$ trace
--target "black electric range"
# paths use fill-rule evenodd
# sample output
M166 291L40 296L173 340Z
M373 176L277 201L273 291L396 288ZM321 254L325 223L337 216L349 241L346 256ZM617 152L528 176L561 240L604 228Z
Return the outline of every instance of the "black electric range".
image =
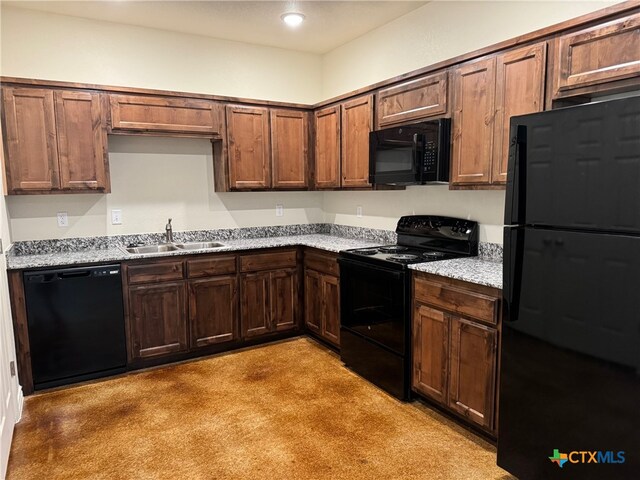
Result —
M341 252L338 261L340 266L341 322L341 358L346 366L398 398L405 400L410 398L411 338L411 275L408 266L412 264L436 261L478 255L478 223L473 221L448 217L419 215L402 217L397 225L398 244L348 250Z

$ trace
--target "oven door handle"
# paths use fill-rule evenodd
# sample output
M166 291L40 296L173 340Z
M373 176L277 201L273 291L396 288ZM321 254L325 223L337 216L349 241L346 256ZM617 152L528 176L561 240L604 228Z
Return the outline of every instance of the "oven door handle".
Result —
M338 260L339 265L349 267L361 268L383 272L386 275L392 276L395 279L399 279L403 278L404 272L390 269L354 260L339 257Z

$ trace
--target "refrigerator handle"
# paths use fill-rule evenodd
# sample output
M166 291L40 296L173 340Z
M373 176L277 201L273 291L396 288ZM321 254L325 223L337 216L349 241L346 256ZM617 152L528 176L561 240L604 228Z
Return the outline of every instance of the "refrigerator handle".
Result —
M524 229L520 227L516 228L505 227L503 253L504 260L503 269L503 291L504 313L503 321L508 322L514 322L518 320L520 298L522 271L523 256L524 252Z
M525 169L526 157L527 131L526 126L517 124L512 121L510 132L509 156L508 161L506 198L505 211L505 225L514 225L524 223L524 217L526 178L526 167Z

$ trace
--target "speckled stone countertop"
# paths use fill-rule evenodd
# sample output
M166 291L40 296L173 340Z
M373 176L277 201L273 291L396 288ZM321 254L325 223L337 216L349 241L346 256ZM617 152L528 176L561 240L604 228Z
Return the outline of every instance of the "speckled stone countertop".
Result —
M475 257L463 258L410 265L409 268L417 271L429 273L495 288L502 289L502 260L497 258Z
M12 270L54 267L82 264L103 263L147 258L179 256L206 253L214 253L300 245L317 248L337 253L343 250L362 247L380 245L380 242L373 242L361 239L347 238L326 234L311 234L307 235L300 235L222 240L223 247L206 250L182 250L153 254L129 254L116 247L112 247L100 249L89 249L67 252L59 252L24 255L7 255L7 269Z

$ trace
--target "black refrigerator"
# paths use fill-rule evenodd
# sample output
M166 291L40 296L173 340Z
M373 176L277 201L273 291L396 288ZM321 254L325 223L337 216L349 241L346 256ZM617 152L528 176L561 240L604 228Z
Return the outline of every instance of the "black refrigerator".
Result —
M512 118L504 236L504 316L502 335L497 464L520 479L640 479L640 97L629 97Z

